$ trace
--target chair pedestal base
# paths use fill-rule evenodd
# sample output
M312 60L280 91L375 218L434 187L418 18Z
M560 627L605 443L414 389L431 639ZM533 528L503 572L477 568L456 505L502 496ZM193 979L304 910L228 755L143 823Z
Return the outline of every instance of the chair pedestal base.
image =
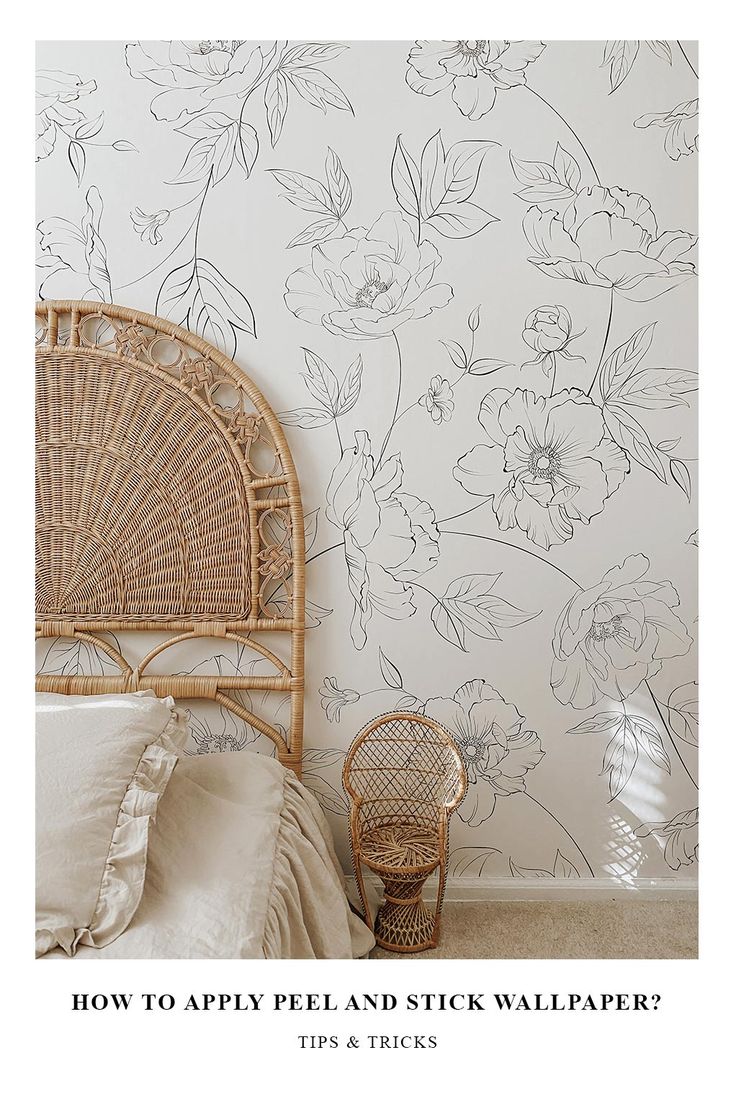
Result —
M375 918L374 933L378 945L385 949L400 953L411 953L437 947L438 914L423 902L421 894L428 874L388 880L384 874L385 898Z

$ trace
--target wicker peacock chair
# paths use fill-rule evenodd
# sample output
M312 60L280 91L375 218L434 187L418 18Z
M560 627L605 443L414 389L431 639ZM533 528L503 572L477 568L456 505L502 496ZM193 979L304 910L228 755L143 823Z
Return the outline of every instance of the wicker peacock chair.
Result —
M377 717L356 737L346 758L343 771L343 784L352 802L350 825L354 869L367 923L373 928L378 945L395 952L417 952L437 945L442 902L445 888L449 816L464 798L468 779L459 753L449 734L436 722L427 717L401 712ZM384 884L384 902L372 920L363 880L362 863L379 876ZM436 908L432 910L422 901L422 890L428 876L439 868Z

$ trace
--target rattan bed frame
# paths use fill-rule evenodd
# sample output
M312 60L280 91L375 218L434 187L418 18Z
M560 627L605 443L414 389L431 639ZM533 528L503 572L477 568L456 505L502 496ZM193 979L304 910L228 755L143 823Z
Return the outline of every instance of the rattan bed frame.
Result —
M179 699L207 699L222 705L274 742L279 760L300 775L303 731L304 665L304 528L299 483L280 422L253 382L212 344L162 319L120 306L90 302L52 301L36 305L37 512L36 631L41 638L72 637L97 646L121 669L118 675L38 674L38 690L69 694L102 694L147 689ZM150 674L148 665L174 644L201 637L233 640L273 666L273 673L233 675ZM286 734L229 695L250 689L290 695L290 726ZM173 634L134 666L101 634L129 630ZM283 662L253 634L290 633L290 663Z

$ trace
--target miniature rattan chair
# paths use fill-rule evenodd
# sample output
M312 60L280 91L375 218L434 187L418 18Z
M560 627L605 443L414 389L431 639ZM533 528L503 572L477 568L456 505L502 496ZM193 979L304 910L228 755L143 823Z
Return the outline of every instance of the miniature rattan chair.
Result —
M398 952L414 952L436 947L445 885L449 816L464 797L467 784L466 772L456 746L445 730L432 719L409 713L392 713L375 719L354 739L343 768L343 784L352 801L350 824L353 861L365 917L381 947ZM368 904L361 864L378 874L384 884L384 900L373 921ZM427 877L439 868L436 908L432 910L422 900L422 890Z

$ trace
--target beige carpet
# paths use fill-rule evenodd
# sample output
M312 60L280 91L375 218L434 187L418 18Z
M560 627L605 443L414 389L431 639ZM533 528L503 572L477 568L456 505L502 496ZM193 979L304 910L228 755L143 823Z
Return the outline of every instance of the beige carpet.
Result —
M450 902L444 905L439 948L416 955L398 955L376 948L371 958L443 959L697 959L697 903L688 901L654 902L611 901L579 902L502 901L489 903Z

